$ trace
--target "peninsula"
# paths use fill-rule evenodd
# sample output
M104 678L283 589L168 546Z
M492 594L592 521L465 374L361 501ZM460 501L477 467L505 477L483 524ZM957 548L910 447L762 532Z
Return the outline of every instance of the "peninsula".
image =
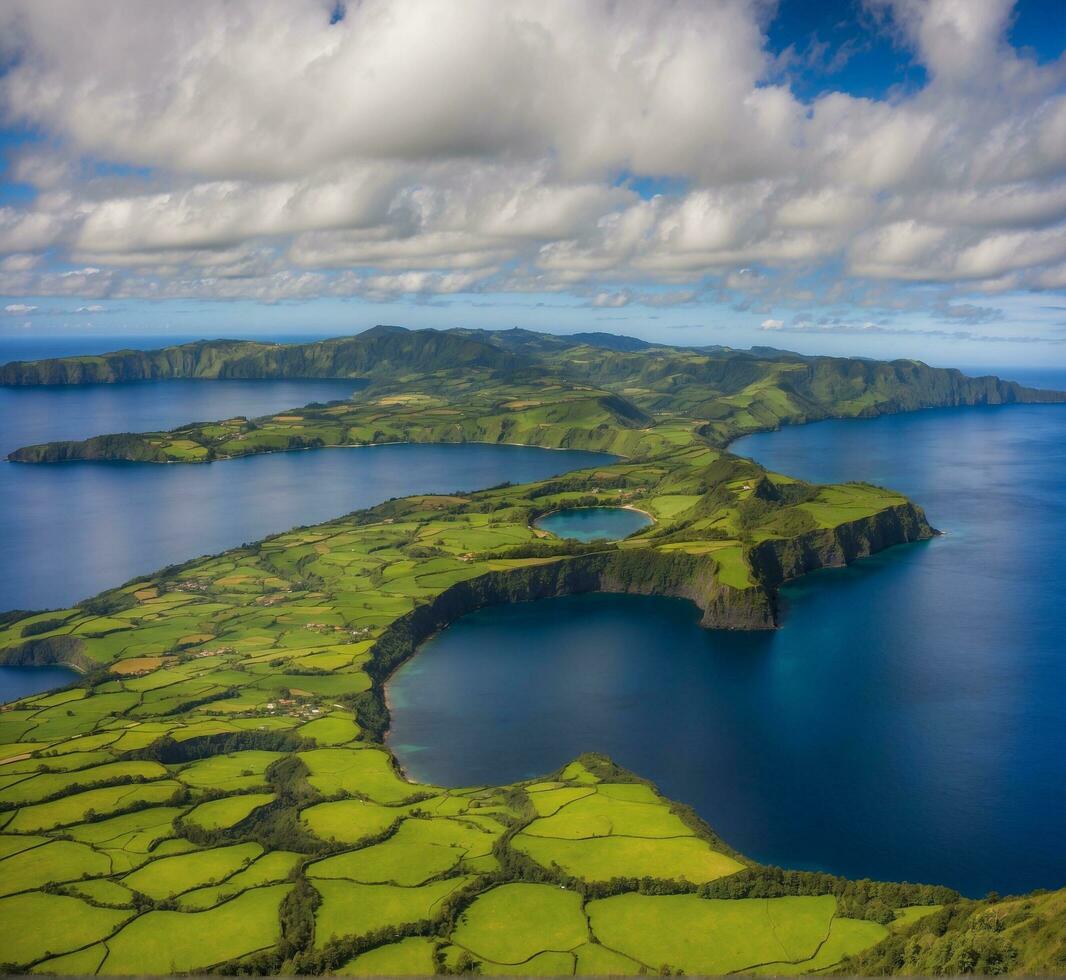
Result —
M378 328L353 338L292 346L224 342L5 366L0 377L7 384L66 384L174 377L352 377L370 382L349 401L299 408L269 417L225 419L166 432L119 434L18 449L11 460L42 464L89 459L204 463L252 453L395 442L505 442L612 452L619 461L533 484L401 499L145 576L68 609L5 615L0 622L0 663L72 663L85 673L77 685L7 705L0 717L0 942L5 970L63 973L209 972L487 973L986 972L1055 970L1066 904L1062 891L999 903L968 900L941 886L868 882L764 867L731 850L698 816L601 756L583 756L554 774L504 787L444 788L407 782L383 742L389 723L383 683L426 637L463 614L487 604L591 591L682 596L698 605L707 628L764 629L778 625L777 588L790 578L934 535L920 507L890 490L865 484L815 485L767 470L725 449L739 435L787 424L953 405L1066 400L1066 396L901 360L889 363L756 351L654 347L616 338ZM577 543L546 536L533 523L550 510L634 505L655 522L622 541Z

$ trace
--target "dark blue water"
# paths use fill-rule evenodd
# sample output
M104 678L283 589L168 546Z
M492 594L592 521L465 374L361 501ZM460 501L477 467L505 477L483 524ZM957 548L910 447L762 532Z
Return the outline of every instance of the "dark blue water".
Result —
M40 466L0 462L0 609L33 609L65 605L171 563L214 552L296 526L319 522L392 497L419 492L445 492L540 479L612 458L601 454L506 446L394 446L265 455L199 465L79 463ZM189 421L259 414L349 396L357 385L349 381L179 381L63 387L0 388L0 456L24 444L113 432L172 427Z
M67 685L78 678L79 674L71 668L49 666L43 667L12 667L0 665L0 702L7 702Z
M1066 884L1062 831L1066 802L1066 665L1061 568L1066 538L1066 406L1019 406L995 409L940 410L858 422L829 422L753 437L732 447L782 472L823 480L865 479L908 491L949 534L932 542L896 548L844 570L821 572L785 589L785 627L773 634L709 633L698 628L696 609L683 601L637 597L585 596L483 610L452 625L398 672L389 689L395 705L393 747L415 776L448 784L494 783L550 771L583 750L599 750L657 782L668 795L691 804L734 846L760 861L876 878L942 882L972 894Z
M611 541L622 539L653 522L648 516L638 511L620 507L584 507L560 510L546 515L535 522L536 526L559 537L586 542L604 539Z

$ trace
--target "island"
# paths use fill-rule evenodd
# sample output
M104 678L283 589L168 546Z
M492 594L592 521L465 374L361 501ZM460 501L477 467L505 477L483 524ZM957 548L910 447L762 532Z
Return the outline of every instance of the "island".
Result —
M974 901L936 884L882 883L766 867L736 852L691 810L666 799L647 781L600 756L584 755L556 772L508 786L452 788L410 782L388 750L384 682L429 636L463 614L489 604L593 591L679 596L695 602L710 629L775 629L778 592L786 580L935 535L920 507L891 490L866 484L816 485L775 473L727 451L732 438L785 424L952 405L1066 400L1066 396L919 364L808 357L772 350L676 349L593 335L562 339L523 331L409 331L388 327L341 340L290 346L226 342L7 366L0 379L8 384L66 384L174 377L358 377L370 383L349 401L185 426L171 432L119 434L18 449L9 458L31 465L90 459L206 464L252 453L399 442L504 442L611 452L617 461L537 483L400 499L145 576L67 609L0 617L0 663L70 663L83 672L78 684L3 706L0 721L0 955L7 973L470 973L501 974L1055 972L1060 963L1066 892ZM655 521L623 540L580 542L554 538L534 525L547 512L585 507L638 507Z

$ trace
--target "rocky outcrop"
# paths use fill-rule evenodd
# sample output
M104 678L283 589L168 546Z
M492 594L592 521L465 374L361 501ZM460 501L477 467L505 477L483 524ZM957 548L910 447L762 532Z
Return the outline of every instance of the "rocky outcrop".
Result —
M23 447L10 452L7 457L9 461L27 463L54 463L76 461L107 461L166 462L166 455L137 434L110 434L92 437L82 441L60 441Z
M80 638L68 635L55 636L29 639L19 644L0 651L0 664L7 666L39 666L68 665L85 672L100 666L84 654L84 643Z
M756 545L750 553L751 568L759 584L741 590L719 582L712 558L675 552L667 554L649 549L601 552L491 573L455 585L393 622L376 642L366 668L372 679L374 693L380 697L386 678L428 638L462 616L485 606L592 592L656 595L690 599L703 613L701 625L709 629L764 630L778 626L776 595L779 584L815 569L840 566L898 544L927 539L936 534L920 508L904 502L868 517L841 524L835 528L807 532L792 539L769 540Z
M885 509L874 515L844 523L834 528L812 530L791 538L766 540L754 546L749 553L749 562L753 573L768 589L773 590L786 581L820 568L840 567L894 545L929 539L937 533L929 524L921 508L907 501Z
M0 366L0 385L72 385L180 378L224 379L336 378L342 379L422 373L459 368L487 368L503 371L515 369L515 355L479 340L434 330L408 331L397 327L377 326L359 335L303 344L276 344L231 340L203 341L151 351L126 350L98 355L10 363Z
M656 595L691 599L704 613L700 624L708 628L737 629L764 629L774 627L772 596L763 588L736 589L716 581L712 560L680 553L665 555L647 548L627 552L611 551L573 557L538 565L491 573L455 585L394 622L376 642L367 669L379 684L426 639L466 613L491 605L594 592Z

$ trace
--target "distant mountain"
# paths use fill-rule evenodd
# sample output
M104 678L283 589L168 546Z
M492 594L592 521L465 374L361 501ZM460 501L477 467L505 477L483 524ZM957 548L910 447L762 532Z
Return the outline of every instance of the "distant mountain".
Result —
M655 345L640 339L623 335L617 335L604 332L582 332L563 337L563 339L573 343L617 351L633 352L647 350L659 345Z
M61 385L171 378L360 378L395 387L414 377L436 378L441 386L488 381L580 384L615 392L647 413L666 413L706 421L706 437L721 445L746 432L827 417L873 415L937 406L1065 401L1066 394L1028 388L992 377L970 378L955 370L933 368L918 361L807 356L765 347L742 351L724 347L684 348L650 344L639 339L592 331L564 336L519 329L500 331L459 328L445 331L380 325L358 335L302 344L278 344L230 340L204 341L152 351L123 350L108 354L11 363L0 368L0 383L10 385Z
M59 385L185 378L223 379L228 378L368 378L405 372L423 373L463 367L505 370L518 366L511 353L480 340L455 333L432 330L411 331L395 326L377 326L358 335L302 344L276 344L234 340L202 341L151 351L124 350L105 354L9 363L0 368L0 385Z

